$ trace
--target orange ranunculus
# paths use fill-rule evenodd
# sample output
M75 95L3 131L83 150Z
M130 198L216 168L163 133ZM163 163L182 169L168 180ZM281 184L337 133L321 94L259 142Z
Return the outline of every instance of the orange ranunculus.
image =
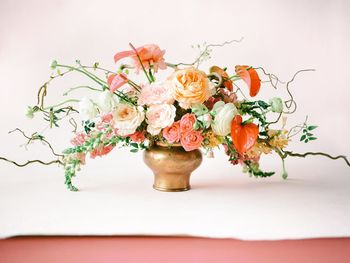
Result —
M116 62L126 57L130 57L132 60L137 72L139 72L143 64L143 66L147 71L152 65L155 72L157 72L159 68L160 69L166 69L167 66L163 57L165 50L161 50L158 45L154 44L149 44L136 48L136 53L135 50L134 50L118 52L114 57L115 62ZM141 66L140 59L142 63L142 65ZM138 53L139 59L137 56Z
M248 85L250 96L253 97L257 95L260 89L261 83L260 79L256 70L247 66L236 66L235 69L237 75Z
M189 108L193 105L198 103L202 103L215 94L215 88L213 84L208 80L206 73L197 69L193 67L180 70L174 72L170 79L174 98L178 101L180 106L185 109Z
M229 76L227 72L221 68L217 66L212 66L210 69L210 73L216 73L220 75L223 79L223 81L222 85L228 89L230 91L234 90L233 89L233 85L231 80L229 80Z
M249 123L244 125L242 125L242 118L240 115L236 115L232 121L231 124L231 136L233 143L234 146L238 153L243 154L249 150L253 147L258 137L259 130L257 125L253 123Z

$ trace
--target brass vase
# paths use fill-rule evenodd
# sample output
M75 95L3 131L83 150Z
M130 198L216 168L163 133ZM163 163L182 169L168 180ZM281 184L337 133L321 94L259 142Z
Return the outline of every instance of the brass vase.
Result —
M145 164L154 172L154 181L153 188L160 191L185 191L190 190L190 177L192 172L197 168L198 168L202 161L202 153L198 149L192 151L186 152L181 145L173 145L170 147L160 143L156 144L145 151L143 156Z

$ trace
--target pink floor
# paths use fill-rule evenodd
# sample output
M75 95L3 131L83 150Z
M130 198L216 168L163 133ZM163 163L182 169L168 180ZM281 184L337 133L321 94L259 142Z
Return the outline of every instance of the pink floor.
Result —
M18 237L0 240L0 263L11 263L24 262L28 263L85 262L120 262L124 263L133 262L164 262L168 263L177 262L214 262L218 263L233 262L285 263L292 262L302 263L309 262L321 263L326 262L338 263L345 262L350 263L350 238L297 240L285 241L243 241L227 239L214 239L182 237Z

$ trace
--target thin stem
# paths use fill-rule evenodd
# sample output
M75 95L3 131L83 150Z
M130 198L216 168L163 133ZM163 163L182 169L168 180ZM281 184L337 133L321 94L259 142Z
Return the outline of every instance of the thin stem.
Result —
M80 61L77 60L76 63L81 67L84 72L92 76L102 83L106 83L105 81L99 78L99 77L92 73L87 70L86 67L82 66L80 62Z
M133 43L129 43L130 47L132 48L135 53L142 68L150 84L151 82L152 84L152 80L148 74L145 68L139 55L136 49L132 44Z
M80 89L87 89L95 91L102 92L102 90L90 87L91 86L79 86L71 88L63 94L64 96L69 95L67 94L75 90Z
M70 99L68 100L67 100L58 104L43 108L45 109L43 110L49 110L47 109L55 108L70 102L80 102L80 100L74 99Z
M106 86L107 84L106 82L98 79L98 78L99 77L95 78L96 76L93 74L89 72L87 72L78 68L67 65L58 64L57 67L67 68L82 73L91 79L95 82L102 86Z

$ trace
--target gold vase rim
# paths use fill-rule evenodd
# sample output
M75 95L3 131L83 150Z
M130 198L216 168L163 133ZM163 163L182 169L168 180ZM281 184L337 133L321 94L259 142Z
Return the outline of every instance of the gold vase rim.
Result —
M179 143L175 143L171 144L160 141L156 141L155 144L155 145L163 147L181 147L183 146Z

